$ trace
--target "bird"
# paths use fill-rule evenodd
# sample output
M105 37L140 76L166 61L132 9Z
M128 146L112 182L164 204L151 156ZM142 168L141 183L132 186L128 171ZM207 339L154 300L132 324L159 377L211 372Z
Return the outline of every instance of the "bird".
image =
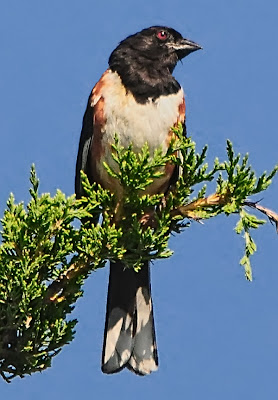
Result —
M172 127L182 124L184 136L186 135L185 116L185 98L183 89L173 75L173 70L178 62L191 53L202 48L196 43L183 37L180 33L172 28L164 26L151 26L127 37L115 49L110 55L107 68L91 91L84 116L76 163L75 192L77 198L85 196L80 176L80 170L85 172L91 184L95 182L112 192L120 202L124 193L119 181L109 175L103 163L108 164L111 168L115 168L115 162L111 155L116 132L120 143L126 149L131 143L134 152L140 152L144 144L148 143L151 156L158 147L166 152L173 135ZM131 268L126 268L123 261L115 260L110 263L110 268L102 358L102 372L109 374L119 372L125 367L138 375L147 375L158 369L158 359L151 292L149 262L145 262L138 272ZM162 176L152 182L146 189L147 194L166 193L176 176L176 167L172 165L166 168Z

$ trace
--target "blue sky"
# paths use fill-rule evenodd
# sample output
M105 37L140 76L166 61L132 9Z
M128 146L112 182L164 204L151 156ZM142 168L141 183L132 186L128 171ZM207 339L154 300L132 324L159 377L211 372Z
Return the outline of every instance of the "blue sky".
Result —
M226 138L231 139L237 151L250 154L251 163L258 173L271 169L277 161L277 101L278 85L277 28L278 4L275 0L251 1L196 0L189 2L182 0L141 1L109 0L102 2L83 0L51 0L47 2L10 0L1 4L0 11L1 72L0 77L0 188L0 210L2 214L9 193L13 191L18 201L28 201L28 178L31 163L35 162L41 182L41 191L54 193L58 187L68 195L73 193L75 162L82 118L90 90L106 68L108 57L119 41L142 28L158 24L171 26L203 46L204 50L189 56L175 69L175 75L186 91L188 131L194 138L199 149L208 142L210 162L217 156L224 158ZM0 396L9 400L22 399L77 398L166 399L170 397L189 400L204 399L276 399L278 388L278 297L277 238L274 228L268 224L254 234L259 250L253 258L254 283L248 283L238 262L243 253L243 240L232 231L237 217L221 217L202 225L197 224L171 240L170 246L176 252L171 259L155 263L152 269L152 286L160 365L158 372L142 378L125 371L112 376L102 375L100 365L108 273L108 268L93 273L86 283L84 297L78 301L74 314L79 321L75 340L54 359L52 368L42 373L14 381L9 385L0 381ZM264 205L277 210L278 184L276 179L264 196Z

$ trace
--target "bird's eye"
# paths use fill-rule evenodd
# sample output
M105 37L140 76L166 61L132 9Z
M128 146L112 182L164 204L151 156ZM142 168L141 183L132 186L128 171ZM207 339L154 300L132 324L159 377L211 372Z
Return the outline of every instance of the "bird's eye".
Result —
M158 32L157 35L156 35L159 40L164 41L168 38L168 35L166 31L162 30Z

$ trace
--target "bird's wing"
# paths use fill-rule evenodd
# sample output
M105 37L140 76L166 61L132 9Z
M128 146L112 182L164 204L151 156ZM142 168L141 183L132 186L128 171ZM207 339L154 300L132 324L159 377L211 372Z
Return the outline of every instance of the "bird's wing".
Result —
M183 130L183 134L185 138L186 136L186 110L185 97L183 96L182 102L179 104L178 113L177 126L180 122L182 124Z
M92 153L91 148L94 138L95 138L98 143L95 147L99 144L99 136L101 135L101 131L104 124L103 107L104 100L102 96L103 87L106 85L106 77L108 73L108 69L94 87L90 95L85 113L83 118L83 122L79 145L76 167L75 186L75 191L77 198L81 198L84 193L81 182L80 173L82 169L87 175L91 184L96 181L96 180L92 166L92 159L91 161ZM97 148L93 149L97 151Z
M181 124L183 129L183 136L185 137L187 136L186 123L186 110L185 97L183 96L182 100L178 107L178 117L174 127L178 127L179 124ZM181 168L177 166L176 166L170 179L168 189L169 191L169 188L174 186L179 178L179 177L181 173ZM179 154L179 157L181 157L181 154Z
M79 145L77 160L76 164L75 187L75 192L78 199L83 195L83 191L82 187L80 174L81 170L87 173L87 168L89 152L93 135L93 118L94 112L93 107L91 107L90 100L91 96L90 96L87 107L83 119L83 124L80 138Z

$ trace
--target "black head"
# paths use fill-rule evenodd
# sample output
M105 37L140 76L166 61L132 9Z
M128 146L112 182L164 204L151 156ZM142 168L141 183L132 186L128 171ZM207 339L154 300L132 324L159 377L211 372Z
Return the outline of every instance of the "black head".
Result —
M118 73L127 89L130 89L138 101L144 102L146 98L159 96L161 91L169 93L177 92L180 86L171 75L178 61L185 57L192 52L201 49L201 46L187 39L183 38L181 34L171 28L159 26L153 26L128 37L119 44L117 48L113 51L109 59L109 65L112 70ZM144 99L140 101L140 95L141 91Z

